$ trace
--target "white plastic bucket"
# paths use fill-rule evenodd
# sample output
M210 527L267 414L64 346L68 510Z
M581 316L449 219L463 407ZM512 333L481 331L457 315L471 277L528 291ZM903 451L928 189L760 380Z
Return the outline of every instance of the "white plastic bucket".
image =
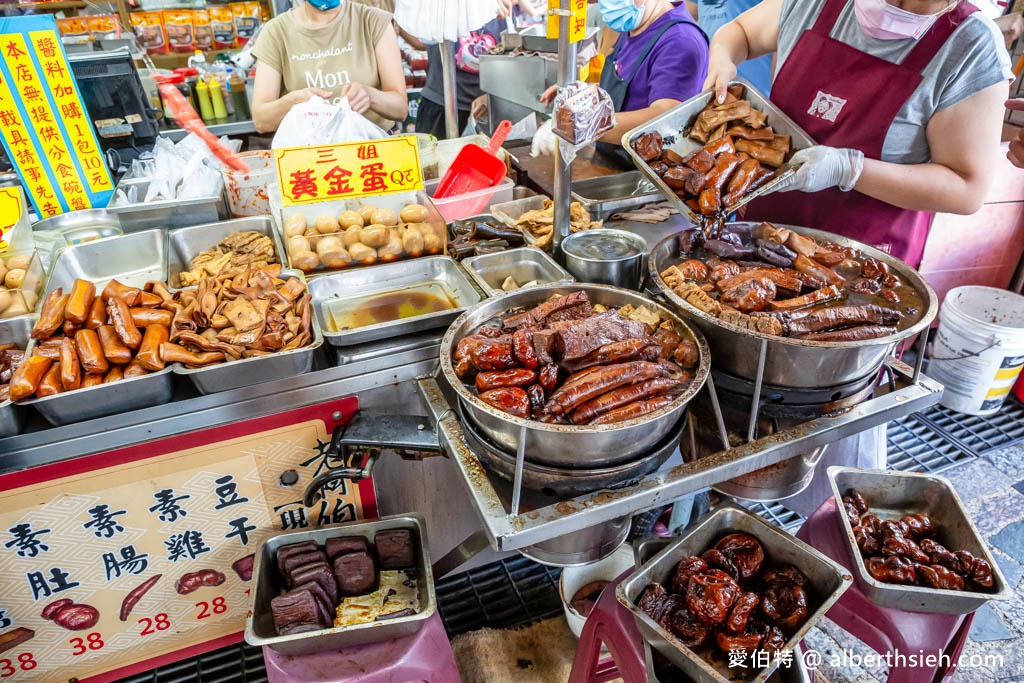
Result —
M987 415L998 411L1012 388L1024 364L1024 297L1002 289L978 286L962 286L949 291L940 311L940 320L928 375L946 387L940 404L958 412L974 415Z
M245 152L239 155L249 168L246 172L238 171L223 165L221 170L231 212L234 217L256 216L269 215L270 209L268 186L276 180L276 173L273 163L272 151L267 150Z

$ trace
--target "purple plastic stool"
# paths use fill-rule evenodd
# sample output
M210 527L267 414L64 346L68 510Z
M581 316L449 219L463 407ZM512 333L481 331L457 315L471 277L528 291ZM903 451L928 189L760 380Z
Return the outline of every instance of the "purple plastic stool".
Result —
M923 650L925 656L944 654L934 666L907 667L896 662L889 670L888 683L916 683L937 682L954 674L975 614L961 615L906 612L878 606L861 593L856 581L826 614L828 618L879 653L894 652L917 655ZM802 526L796 536L850 570L856 560L852 556L839 519L834 498L829 498Z
M294 656L282 655L267 647L263 648L264 659L270 683L420 683L462 683L451 647L440 616L436 613L427 620L417 633L400 639L316 654Z
M642 638L637 628L632 614L618 603L615 595L618 584L633 572L631 568L606 586L587 619L580 636L579 643L568 683L600 683L620 678L626 683L646 683L647 677ZM601 659L602 644L608 649L612 659Z

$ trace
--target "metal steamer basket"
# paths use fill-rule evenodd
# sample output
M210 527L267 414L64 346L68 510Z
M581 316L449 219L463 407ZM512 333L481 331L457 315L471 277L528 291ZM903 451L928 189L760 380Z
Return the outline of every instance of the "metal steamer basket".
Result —
M507 453L525 452L525 458L536 464L565 468L601 468L629 462L648 452L679 425L686 406L703 385L709 373L710 351L703 336L666 308L634 292L601 285L575 284L533 287L488 299L465 312L450 326L442 340L440 355L442 374L457 394L462 415L485 437ZM457 343L488 321L517 309L528 309L546 301L555 295L565 295L577 291L586 291L592 304L602 304L609 307L642 306L656 310L662 318L670 320L692 337L699 349L699 362L689 386L673 403L649 415L618 423L597 426L552 424L512 416L485 403L455 373L452 357Z
M887 356L891 354L897 343L927 329L937 313L938 303L934 291L918 273L901 261L872 247L832 233L807 228L777 224L781 228L785 228L809 237L859 249L864 255L883 262L923 296L924 308L909 327L887 337L851 342L821 342L775 336L747 330L725 322L691 305L674 293L661 277L661 272L680 261L677 236L665 239L652 249L649 259L649 268L652 280L672 306L700 329L715 350L715 367L738 377L769 386L795 388L815 388L836 386L854 382L877 372ZM727 224L750 226L757 223L742 222Z
M945 478L929 474L837 467L829 467L827 472L855 574L859 589L873 602L883 607L905 611L950 614L969 614L991 600L1007 600L1013 596L1013 589L1006 581L988 548L951 484ZM966 550L991 565L994 585L991 592L944 590L912 585L901 585L881 582L869 575L841 501L842 497L851 487L864 495L871 513L883 519L898 519L905 515L921 513L928 515L936 525L939 542L951 551Z
M734 680L764 683L781 662L781 658L773 658L771 665L737 679L735 673L724 666L725 661L716 665L685 646L638 607L638 600L647 586L652 583L667 583L679 561L686 556L699 555L725 535L737 532L749 533L758 539L764 550L766 562L794 565L809 579L811 586L808 592L809 611L813 608L805 622L787 641L785 650L794 650L810 629L821 619L852 583L852 577L843 567L809 546L746 510L729 505L717 509L705 517L682 537L670 544L619 585L616 594L618 601L631 612L644 639L692 679L700 683L729 683Z

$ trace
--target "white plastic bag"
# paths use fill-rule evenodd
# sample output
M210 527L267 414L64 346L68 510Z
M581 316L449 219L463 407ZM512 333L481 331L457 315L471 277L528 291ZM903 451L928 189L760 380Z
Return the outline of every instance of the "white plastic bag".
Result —
M294 106L284 117L272 141L272 148L302 147L353 141L378 139L387 137L387 133L364 117L352 110L346 98L341 98L337 104L333 104L317 96L313 96L307 101Z

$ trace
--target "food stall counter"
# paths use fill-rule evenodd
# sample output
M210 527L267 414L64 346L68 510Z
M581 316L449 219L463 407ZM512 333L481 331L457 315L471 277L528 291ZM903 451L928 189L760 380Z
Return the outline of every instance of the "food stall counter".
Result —
M509 143L505 145L512 157L513 168L520 174L520 184L525 184L545 195L553 197L555 182L554 157L546 155L535 157L530 156L530 144L527 140L525 144ZM572 165L572 178L577 181L630 171L599 152L593 146L580 150Z

